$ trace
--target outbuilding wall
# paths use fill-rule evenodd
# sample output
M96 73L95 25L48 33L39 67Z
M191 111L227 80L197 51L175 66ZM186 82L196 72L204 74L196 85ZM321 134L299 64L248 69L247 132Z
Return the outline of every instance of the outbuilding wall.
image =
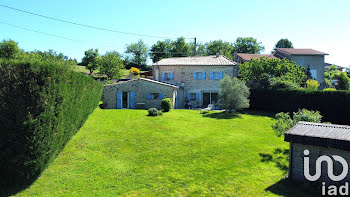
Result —
M104 86L103 96L102 100L105 108L108 109L117 109L117 91L126 92L135 92L135 104L140 103L145 103L145 107L146 109L150 108L154 108L161 109L161 99L147 99L146 96L147 94L156 93L162 94L166 98L173 98L173 108L175 105L175 97L177 89L173 87L152 82L145 80L140 79L125 82L124 83L108 85Z
M289 178L296 181L301 182L309 182L304 175L304 156L305 158L304 151L306 149L310 151L309 157L310 163L310 175L314 175L315 173L316 160L322 155L326 155L332 158L332 155L338 155L344 158L349 164L350 158L350 151L347 151L338 149L321 147L317 146L305 145L297 143L291 143L290 151L290 155ZM332 182L328 177L327 166L326 162L322 162L322 171L321 178L316 182L323 182L323 181L327 183ZM343 171L342 165L338 162L333 160L334 175L338 175ZM350 181L350 172L347 176L343 181Z

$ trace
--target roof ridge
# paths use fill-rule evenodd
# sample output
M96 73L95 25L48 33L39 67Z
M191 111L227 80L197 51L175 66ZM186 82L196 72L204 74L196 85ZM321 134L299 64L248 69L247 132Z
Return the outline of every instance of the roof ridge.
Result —
M317 126L328 127L339 128L350 129L350 126L348 125L341 125L335 124L319 123L309 122L303 121L299 121L298 124L309 125L313 125Z

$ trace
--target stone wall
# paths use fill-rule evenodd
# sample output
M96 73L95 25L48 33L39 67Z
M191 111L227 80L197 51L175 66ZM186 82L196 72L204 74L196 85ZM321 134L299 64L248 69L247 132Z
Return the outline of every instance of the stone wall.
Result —
M177 85L183 88L183 92L181 92L182 96L180 99L183 105L186 98L186 93L200 93L200 99L199 103L196 101L191 101L192 105L195 106L199 105L200 108L202 101L202 97L203 93L208 92L218 93L220 88L220 80L210 79L210 72L222 72L226 75L231 76L236 76L236 66L161 66L153 65L153 71L154 79L161 81L161 73L169 73L173 72L174 76L173 80L165 80L165 82ZM193 72L206 72L206 78L201 80L193 80Z
M116 109L117 104L117 91L126 92L135 92L135 104L140 103L145 103L145 109L151 108L156 107L154 108L160 109L161 105L161 99L146 99L146 94L157 93L164 94L164 98L173 98L173 107L175 103L175 97L177 89L173 87L141 79L136 79L138 80L133 80L117 84L108 85L104 86L103 97L102 99L103 103L107 109Z

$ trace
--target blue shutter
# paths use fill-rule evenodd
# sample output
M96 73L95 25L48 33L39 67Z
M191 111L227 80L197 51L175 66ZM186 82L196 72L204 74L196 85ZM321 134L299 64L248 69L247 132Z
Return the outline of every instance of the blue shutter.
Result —
M190 93L187 93L186 96L188 101L190 101Z
M224 76L223 72L220 72L220 79L223 79Z
M173 80L174 78L174 72L171 72L170 75L170 79Z
M202 75L202 79L204 79L205 81L206 77L206 72L203 72Z
M193 72L193 80L196 80L197 77L196 72Z
M161 80L165 80L165 73L162 72L161 75Z
M122 107L122 92L121 91L117 91L117 103L116 107L117 109L121 109Z
M146 94L146 99L150 99L151 97L151 95L150 94Z
M162 99L164 98L164 95L163 94L159 94L159 98Z
M212 72L210 72L210 79L213 80L214 78L214 73Z
M200 94L198 93L196 93L196 101L199 101L200 99Z
M130 92L130 109L135 109L135 92Z

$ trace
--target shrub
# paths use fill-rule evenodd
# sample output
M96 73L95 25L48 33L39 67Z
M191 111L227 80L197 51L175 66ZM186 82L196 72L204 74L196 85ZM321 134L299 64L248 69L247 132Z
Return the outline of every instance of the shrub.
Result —
M334 88L325 88L327 89L323 89L323 91L336 91L336 89Z
M270 88L273 89L295 89L299 88L299 85L293 81L291 80L287 80L280 77L274 77L269 80Z
M149 108L148 111L148 116L161 116L162 115L162 111L158 110L155 108Z
M310 79L306 81L307 89L312 90L318 90L319 85L320 86L319 82L315 80Z
M301 109L303 110L298 110L297 112L293 112L293 120L290 116L288 112L287 113L281 112L275 115L276 121L275 123L272 127L278 137L282 136L284 133L294 126L300 121L302 121L320 123L322 119L322 117L318 111L310 111L306 109Z
M218 105L222 107L220 108L227 109L231 112L234 109L238 110L241 109L248 108L249 106L249 98L248 100L249 94L250 94L249 89L246 85L245 82L236 78L230 78L229 76L225 76L221 81L221 82L220 86L221 90L219 94L219 98Z
M261 110L278 113L279 112L294 112L298 110L303 108L311 110L318 111L323 115L323 120L326 122L331 122L337 124L350 124L350 120L346 114L348 114L350 110L350 91L323 91L295 90L282 90L252 89L250 97L250 110Z
M163 99L162 99L161 103L161 107L163 112L169 112L172 107L172 99L170 98L165 98Z
M101 84L87 76L73 71L69 68L65 67L63 63L49 61L11 60L13 61L0 60L0 131L0 193L6 193L6 191L1 191L1 188L22 187L32 182L56 157L61 151L69 140L78 130L82 126L89 115L98 105L101 98L103 88Z
M340 72L336 74L334 74L334 79L337 79L338 81L338 86L337 84L336 89L343 90L349 90L350 86L350 80L348 76L344 72Z

